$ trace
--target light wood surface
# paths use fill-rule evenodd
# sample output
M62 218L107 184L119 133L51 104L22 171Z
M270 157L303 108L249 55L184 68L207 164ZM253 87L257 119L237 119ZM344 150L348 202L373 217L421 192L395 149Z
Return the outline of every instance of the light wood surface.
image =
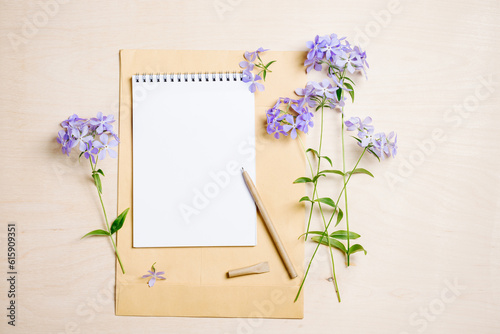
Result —
M500 329L500 206L498 140L499 105L500 5L499 1L429 1L425 0L335 1L246 1L238 0L194 1L125 0L121 1L60 1L59 5L44 6L52 1L0 1L0 157L1 267L0 300L2 312L0 327L2 333L276 333L309 333L329 331L340 333L498 333ZM372 116L379 131L398 131L399 156L379 163L367 157L360 165L375 173L375 179L359 176L349 185L349 209L351 229L362 235L361 242L369 254L355 253L351 268L345 268L341 254L335 253L337 276L343 301L338 303L330 280L328 251L322 246L305 287L305 316L303 320L148 318L114 316L114 259L109 241L99 238L79 239L84 233L103 226L97 195L90 180L88 166L61 154L54 138L61 120L73 113L90 116L99 111L118 116L118 50L136 48L175 49L255 49L260 46L277 50L305 50L305 42L320 34L334 33L365 44L370 65L368 80L357 78L356 104L347 106L346 115ZM16 329L7 326L7 262L6 241L8 221L18 224L18 288ZM103 181L104 200L111 216L116 214L116 161L107 158L100 167L107 173ZM324 149L339 163L339 114L327 113ZM348 162L353 163L358 152L355 143L348 140ZM339 184L326 182L319 191L326 194ZM317 146L317 126L307 140L309 145ZM306 259L312 253L314 244L306 243ZM314 216L316 229L320 227L318 216Z

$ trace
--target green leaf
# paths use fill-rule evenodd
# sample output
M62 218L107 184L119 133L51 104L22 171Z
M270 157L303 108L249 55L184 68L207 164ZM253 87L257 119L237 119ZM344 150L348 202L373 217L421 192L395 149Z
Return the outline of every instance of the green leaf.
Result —
M81 239L85 238L85 237L94 235L101 236L110 236L110 233L107 231L101 229L97 229L97 230L92 231L83 236Z
M346 76L343 78L349 81L354 85L355 85L355 82L351 79L348 77Z
M125 210L115 219L110 228L111 235L115 233L122 228L123 225L129 210L129 208L128 208Z
M323 176L327 176L325 174L319 173L312 179L312 181L313 183L317 181L319 178L319 177Z
M339 90L338 88L336 92L337 96L337 100L339 100L340 102L342 95L342 89L339 88Z
M316 236L310 239L318 243L320 243L320 239L322 244L329 246L328 245L330 242L330 246L338 249L345 253L347 253L347 251L344 245L344 244L333 238L329 238Z
M300 202L306 201L313 202L308 196L306 196L302 197L299 201Z
M370 148L366 149L371 153L372 153L372 155L376 157L379 162L381 161L378 155Z
M297 179L293 182L294 184L299 183L306 183L313 182L313 180L309 178L305 177L301 177Z
M349 91L348 92L351 97L353 103L354 101L354 90L351 84L350 84L346 82L344 82L344 85L349 89L351 90Z
M323 231L308 231L310 232L306 232L300 235L299 238L305 235L312 234L326 236L325 232Z
M315 150L311 148L309 148L306 150L306 154L308 152L312 152L316 155L314 156L319 156L319 153Z
M337 216L337 220L335 226L337 226L341 221L343 217L343 212L339 207L338 209Z
M272 64L276 62L276 60L272 60L274 61L270 61L267 65L264 66L267 68Z
M263 81L267 80L266 79L266 72L268 71L264 70L263 73Z
M98 190L98 192L102 194L102 185L99 174L93 172L92 177L94 180L94 182Z
M327 156L320 156L320 158L322 158L328 161L332 167L333 165L332 160Z
M366 256L367 252L360 244L354 244L356 245L351 246L348 251L348 254L351 254L362 251L365 253Z
M374 175L370 172L367 170L363 168L357 168L349 172L346 173L355 174L366 174L372 177L374 177Z
M95 172L102 174L100 175L105 176L103 171L101 170L103 169L99 169Z
M338 170L324 170L319 173L332 173L337 174L343 176L344 176L344 173L342 171Z
M347 240L347 236L349 235L349 240L350 239L356 239L362 236L354 232L351 231L350 230L348 235L347 231L345 230L339 230L330 234L330 237L337 238L335 239Z
M319 202L323 203L332 207L335 207L335 205L334 201L330 198L326 197L322 197L324 198L319 198L315 200L315 202Z

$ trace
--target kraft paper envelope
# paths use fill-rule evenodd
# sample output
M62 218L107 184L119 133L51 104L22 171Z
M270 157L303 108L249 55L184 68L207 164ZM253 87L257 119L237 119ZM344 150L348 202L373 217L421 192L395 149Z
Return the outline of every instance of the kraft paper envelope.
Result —
M118 263L116 269L116 314L134 316L249 317L282 318L303 318L303 293L297 302L293 302L303 275L304 241L297 238L304 230L305 206L297 202L305 192L304 185L292 184L293 180L305 174L305 163L300 143L289 137L277 140L265 132L266 112L276 101L278 97L292 96L295 89L305 85L306 77L303 66L304 52L275 52L269 51L262 55L264 61L277 60L270 68L273 72L268 74L264 92L257 92L255 96L256 137L248 139L256 142L256 184L299 276L291 280L260 217L257 214L257 246L251 247L138 248L132 248L132 215L130 211L123 227L117 234L117 245L126 273L122 274ZM132 206L132 110L131 76L140 73L176 73L241 71L238 65L243 59L243 51L121 50L120 55L120 115L119 132L120 136L119 155L118 213ZM268 260L271 271L264 274L244 276L230 279L225 275L229 270L248 266ZM153 288L148 288L147 279L141 278L155 261L157 271L165 271L166 280L157 281ZM169 145L183 143L165 143L166 153ZM179 163L173 156L169 163ZM239 112L236 104L232 112ZM170 127L165 123L165 131Z

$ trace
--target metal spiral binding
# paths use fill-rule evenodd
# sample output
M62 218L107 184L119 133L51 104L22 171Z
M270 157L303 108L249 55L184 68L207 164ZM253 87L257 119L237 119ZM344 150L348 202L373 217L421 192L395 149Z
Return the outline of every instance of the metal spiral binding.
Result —
M137 83L141 82L145 83L174 82L203 82L226 81L242 81L243 72L201 72L179 73L159 73L155 74L151 73L147 74L147 73L133 75L133 81Z

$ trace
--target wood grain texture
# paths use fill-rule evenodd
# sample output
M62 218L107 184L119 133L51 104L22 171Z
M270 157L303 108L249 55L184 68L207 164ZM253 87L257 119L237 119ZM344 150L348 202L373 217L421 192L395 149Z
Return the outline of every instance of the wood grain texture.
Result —
M132 0L116 1L44 1L0 1L0 157L0 209L3 227L10 221L17 222L19 251L18 314L16 329L7 326L5 315L0 322L1 333L137 333L150 331L182 333L198 333L209 328L211 333L309 333L327 328L340 333L498 333L500 329L500 210L498 130L499 114L500 3L496 1L443 0L357 1L179 1ZM80 236L102 224L98 200L85 165L61 155L54 138L61 120L71 114L91 115L99 111L118 116L118 50L141 48L168 49L253 49L262 46L276 50L305 50L304 43L315 35L334 32L365 44L370 62L369 80L357 78L356 103L346 109L347 115L371 115L380 131L397 130L400 150L397 159L379 162L366 158L361 165L376 174L375 180L359 176L349 185L351 229L361 234L368 255L356 253L348 270L339 254L335 252L338 283L343 300L339 305L329 279L329 258L325 248L319 253L305 288L305 318L299 321L275 320L114 317L114 260L110 243L96 237L81 241ZM111 216L116 214L116 162L108 158L102 162L104 200ZM339 163L339 115L330 111L324 119L328 128L323 148ZM6 272L6 226L0 229L0 263ZM339 183L323 183L319 194L336 194ZM358 152L355 144L348 141L348 163L354 163ZM6 279L0 279L1 304L5 311ZM309 145L317 145L317 126L307 140ZM314 244L306 244L306 257L312 253ZM320 228L320 218L315 216L315 227Z

